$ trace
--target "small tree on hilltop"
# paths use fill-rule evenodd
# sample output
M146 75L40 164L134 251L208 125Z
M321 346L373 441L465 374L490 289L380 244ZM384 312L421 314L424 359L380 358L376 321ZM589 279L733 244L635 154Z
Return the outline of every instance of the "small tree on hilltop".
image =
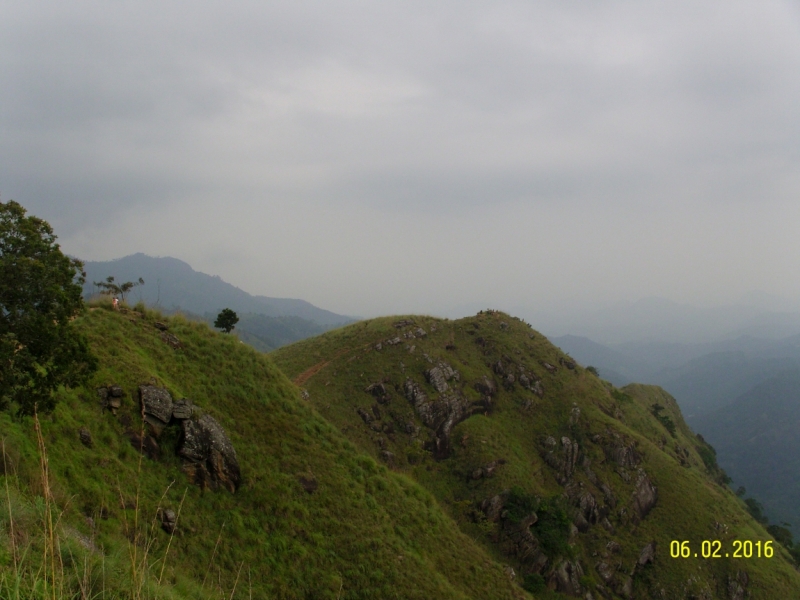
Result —
M116 284L114 276L108 276L105 282L93 282L95 286L101 288L101 294L113 296L119 296L124 303L125 299L125 294L129 292L132 288L145 283L141 277L135 282L127 282L120 284Z
M85 275L81 261L65 256L61 251L51 227L46 221L30 216L20 204L11 201L0 204L0 409L15 403L20 414L31 414L37 409L44 412L51 410L55 404L52 392L62 385L71 386L82 383L97 369L97 359L91 354L86 338L77 331L72 321L83 310L82 289Z
M215 327L221 329L226 333L230 333L234 328L239 319L235 311L225 307L219 314L214 324Z

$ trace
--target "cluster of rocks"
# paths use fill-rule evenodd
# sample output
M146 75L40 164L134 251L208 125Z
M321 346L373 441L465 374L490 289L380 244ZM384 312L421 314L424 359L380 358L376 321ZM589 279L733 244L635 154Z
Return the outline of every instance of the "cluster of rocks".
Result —
M134 443L138 441L140 448L151 456L158 454L157 440L167 426L177 426L182 428L177 453L183 460L182 468L194 483L205 489L216 489L222 487L234 493L242 480L236 453L225 431L214 418L206 413L198 417L190 400L184 399L174 402L167 390L151 385L141 385L139 389L140 402L143 415L150 428L150 434L144 439L131 439Z
M564 357L560 357L559 360L559 364L570 370L574 370L576 367L576 363L573 361L569 359Z
M630 570L623 569L622 564L619 560L612 560L612 555L621 553L621 547L616 541L608 543L600 561L595 564L595 569L603 584L597 587L597 591L605 597L609 597L610 591L624 598L631 598L633 591L633 579L636 574L647 565L654 563L656 556L657 543L653 541L644 546L641 550L638 558Z
M471 476L470 474L471 479L476 480L492 477L499 466L506 463L506 459L498 459L487 464L472 471Z
M112 385L104 386L97 388L97 392L103 407L109 410L115 415L121 406L125 393L121 386L114 384Z
M540 378L532 371L521 364L516 364L507 357L503 357L491 365L493 372L501 378L504 386L509 391L513 390L516 384L540 397L544 396L544 389Z

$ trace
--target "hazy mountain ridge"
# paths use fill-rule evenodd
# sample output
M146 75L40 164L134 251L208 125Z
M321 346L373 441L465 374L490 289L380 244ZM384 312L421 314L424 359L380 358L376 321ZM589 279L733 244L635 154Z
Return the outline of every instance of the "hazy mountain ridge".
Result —
M615 346L631 342L693 344L724 341L744 336L774 339L800 334L800 311L795 307L758 303L742 303L708 308L679 303L662 298L646 298L633 302L628 302L597 310L584 309L562 310L557 313L537 312L522 308L518 312L532 322L538 323L549 337L560 337L566 335L586 337L608 346Z
M303 300L254 296L224 281L219 277L196 271L187 263L171 257L152 257L139 253L111 261L85 263L86 279L83 296L89 298L99 290L92 283L103 281L109 276L114 276L117 282L136 281L141 276L146 284L133 288L127 299L131 305L140 300L149 306L161 308L167 312L180 311L212 323L220 310L227 307L238 313L240 320L236 327L243 340L262 351L269 351L278 347L353 321L352 317L337 314L317 307Z
M104 281L107 276L114 276L117 281L135 281L140 277L145 278L145 285L136 288L130 293L132 302L142 299L148 306L160 307L167 310L180 308L196 314L215 313L226 307L242 313L252 313L275 317L282 316L297 316L323 325L332 326L350 322L352 318L321 309L303 300L252 295L224 281L220 278L196 271L187 263L171 257L149 257L142 252L115 260L101 262L85 261L86 281L83 295L88 296L96 292L93 281Z
M763 504L767 514L774 522L785 521L792 523L796 532L800 526L800 365L775 374L739 396L725 406L699 416L695 421L696 427L717 450L718 459L738 485L744 485L749 493Z

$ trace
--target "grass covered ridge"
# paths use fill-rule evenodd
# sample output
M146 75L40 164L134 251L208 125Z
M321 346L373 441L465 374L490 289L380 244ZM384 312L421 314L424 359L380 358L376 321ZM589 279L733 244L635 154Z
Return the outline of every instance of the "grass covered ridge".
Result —
M446 515L432 493L406 474L394 472L357 447L310 405L268 357L230 337L178 316L169 319L148 311L115 312L95 307L76 321L100 361L100 369L86 387L60 392L55 412L39 417L43 442L49 458L49 477L42 477L40 450L32 419L0 414L0 432L5 446L0 519L0 595L4 598L425 598L520 598L526 595L510 581L497 562ZM224 427L237 452L244 482L236 493L203 491L186 480L175 452L178 434L168 428L159 440L161 459L142 458L125 434L142 429L136 388L145 382L167 387L174 399L187 397ZM122 385L126 395L116 417L101 407L95 388L112 384ZM180 510L177 534L172 539L156 522L158 508ZM183 346L173 350L153 324L163 320ZM78 433L85 426L94 440L91 448L82 445ZM317 490L307 494L299 479L316 479ZM47 504L52 505L53 535L49 534ZM48 581L51 566L59 573Z
M581 367L523 321L492 310L455 321L423 316L402 316L364 321L272 352L275 363L308 393L309 400L332 425L345 432L358 448L422 484L466 533L498 561L510 564L518 571L518 582L530 581L532 589L554 584L556 568L569 562L581 565L580 592L624 597L626 579L633 573L629 589L632 598L728 598L746 571L750 597L766 600L799 596L800 577L787 552L777 544L773 559L671 559L670 542L688 540L699 554L702 540L720 540L729 548L733 540L773 540L747 513L741 501L726 486L724 474L716 465L712 449L688 429L673 398L655 386L631 385L619 390ZM491 409L474 414L452 429L450 456L436 461L430 451L431 434L406 398L404 383L410 377L432 401L441 397L424 373L443 361L460 374L447 385L472 402L482 398L475 385L486 377L497 386ZM512 523L535 510L540 518L530 529L548 556L548 564L539 574L510 550L497 525L486 519L480 504L506 490L506 523ZM576 519L578 499L588 491L608 510L608 527L593 523L585 532L563 533L560 510ZM580 447L575 469L565 480L546 460L549 437L555 442L554 456L561 457L563 437ZM640 468L657 488L657 503L641 520L632 517ZM634 568L643 548L656 541L655 562ZM542 396L519 384L522 373L541 381ZM623 446L632 448L632 464L623 467L612 451ZM367 386L381 382L390 396L377 403ZM609 487L616 502L612 508L588 473ZM603 581L601 563L612 566L613 581ZM412 420L421 433L407 433L402 424ZM489 477L479 471L496 462Z

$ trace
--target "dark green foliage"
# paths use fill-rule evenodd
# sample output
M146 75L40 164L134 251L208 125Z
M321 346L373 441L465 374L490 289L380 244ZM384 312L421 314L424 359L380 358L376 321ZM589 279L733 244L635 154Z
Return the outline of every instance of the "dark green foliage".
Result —
M672 437L676 437L676 429L675 425L673 421L669 416L661 414L665 407L658 403L654 403L651 408L651 412L656 418L668 431Z
M586 371L598 377L599 377L599 372L597 368L591 365L586 367Z
M143 278L139 277L137 281L135 282L130 281L120 284L115 283L115 278L112 276L108 276L104 282L94 282L94 285L101 289L101 294L112 296L120 296L120 298L124 303L125 299L125 294L135 287L144 284Z
M715 471L718 467L716 460L716 455L715 450L708 444L700 446L696 446L696 449L707 469L711 472ZM742 487L742 493L737 495L744 495L744 490Z
M54 407L52 392L62 385L72 386L81 383L96 369L96 361L90 352L85 337L77 332L71 322L83 309L81 286L83 282L82 263L63 254L48 223L35 217L26 217L25 208L13 201L0 204L0 406L5 407L12 403L16 404L20 413L32 414L36 409L46 412Z
M793 549L793 537L791 531L786 527L774 524L767 526L767 531L781 544L788 549Z
M508 513L506 518L513 523L518 523L538 509L539 505L539 501L534 495L526 493L522 488L515 486L510 492L507 500L504 506Z
M745 486L739 486L735 492L738 497L742 497L745 495L746 491L746 490Z
M221 329L226 333L230 333L234 328L239 319L236 313L229 308L224 308L218 315L214 324L215 327Z
M546 586L545 579L541 574L533 573L525 576L522 585L523 589L530 592L535 593L543 591Z
M537 510L538 520L531 529L539 541L543 551L549 558L554 559L558 557L571 556L572 552L568 542L571 521L564 507L558 497L542 500Z
M762 504L753 498L748 498L744 501L748 511L755 520L763 524L768 524L768 519L764 512L764 508Z

